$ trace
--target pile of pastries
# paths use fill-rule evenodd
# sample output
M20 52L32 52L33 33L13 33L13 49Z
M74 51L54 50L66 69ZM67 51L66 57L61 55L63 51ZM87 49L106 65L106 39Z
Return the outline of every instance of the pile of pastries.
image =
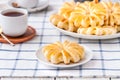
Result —
M84 47L75 42L71 42L66 40L67 41L62 42L64 43L58 42L57 42L50 44L47 45L42 48L42 52L44 55L46 59L47 60L54 64L64 63L65 64L76 63L83 59L84 57L85 52Z
M86 1L82 3L78 2L77 3L73 2L65 2L61 8L60 8L58 12L50 16L50 22L56 26L56 27L69 31L81 34L90 35L99 35L97 36L105 35L109 35L118 33L120 30L120 3L117 2L115 3L108 1L110 2L98 2L98 0L93 0L95 1Z

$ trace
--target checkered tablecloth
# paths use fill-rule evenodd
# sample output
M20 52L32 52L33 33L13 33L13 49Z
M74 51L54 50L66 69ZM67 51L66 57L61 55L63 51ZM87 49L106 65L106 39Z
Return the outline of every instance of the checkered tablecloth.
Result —
M5 76L10 77L10 76L14 77L18 76L18 77L22 76L35 77L43 77L64 76L83 77L120 77L120 38L111 39L107 40L89 40L76 38L69 36L63 34L58 31L51 26L49 22L49 16L54 12L59 9L59 8L63 2L66 0L51 0L50 3L49 7L44 10L40 11L41 12L31 13L29 15L29 25L35 28L37 32L37 34L33 39L23 43L17 44L13 47L8 44L6 44L0 43L0 76ZM92 60L85 64L84 65L71 68L67 68L63 69L59 68L55 68L49 67L44 65L38 61L35 55L36 54L36 50L43 45L55 42L56 41L65 41L63 40L68 40L77 42L87 46L91 48L94 54L94 56Z

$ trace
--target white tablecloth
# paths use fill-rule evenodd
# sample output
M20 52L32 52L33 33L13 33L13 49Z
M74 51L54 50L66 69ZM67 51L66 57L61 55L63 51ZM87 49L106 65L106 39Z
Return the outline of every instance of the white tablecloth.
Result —
M8 44L6 44L0 43L0 76L5 76L10 77L10 76L14 77L16 76L20 77L21 76L40 77L44 77L51 76L49 77L56 76L64 76L83 77L120 77L120 38L111 39L107 40L88 40L84 39L76 38L69 36L63 34L58 31L52 27L49 23L49 16L54 12L59 9L59 8L63 3L66 0L51 0L50 3L49 7L44 10L34 13L30 13L29 18L29 25L35 28L37 32L37 35L32 39L28 41L23 43L17 44L13 47ZM94 56L92 60L85 64L84 65L71 68L62 69L58 68L54 68L50 67L44 65L38 61L35 55L36 54L36 50L43 45L51 43L58 41L65 41L63 40L68 40L77 42L87 46L91 48L94 54Z

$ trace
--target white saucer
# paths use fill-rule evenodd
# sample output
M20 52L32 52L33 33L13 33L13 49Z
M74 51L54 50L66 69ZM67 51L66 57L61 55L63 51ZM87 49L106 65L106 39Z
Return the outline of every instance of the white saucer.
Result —
M0 3L0 12L5 9L11 8L7 5L8 4Z
M27 8L28 12L35 12L45 9L47 6L48 8L49 2L49 0L39 0L39 5L38 3L37 7L28 9ZM13 7L12 3L17 1L15 0L10 0L8 3L11 7L16 8L14 7Z
M72 63L67 65L62 63L58 64L53 64L47 61L44 56L42 52L42 47L37 50L36 55L36 56L40 62L40 63L44 64L48 66L54 67L65 68L73 67L85 64L86 63L91 60L93 56L93 52L87 47L82 45L85 49L85 55L84 59L80 61L77 63Z

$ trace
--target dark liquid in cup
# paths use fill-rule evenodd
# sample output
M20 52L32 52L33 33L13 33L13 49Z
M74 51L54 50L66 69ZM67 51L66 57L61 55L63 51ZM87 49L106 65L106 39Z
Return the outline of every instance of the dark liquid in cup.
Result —
M4 16L15 17L25 15L23 13L17 12L8 12L3 14Z

